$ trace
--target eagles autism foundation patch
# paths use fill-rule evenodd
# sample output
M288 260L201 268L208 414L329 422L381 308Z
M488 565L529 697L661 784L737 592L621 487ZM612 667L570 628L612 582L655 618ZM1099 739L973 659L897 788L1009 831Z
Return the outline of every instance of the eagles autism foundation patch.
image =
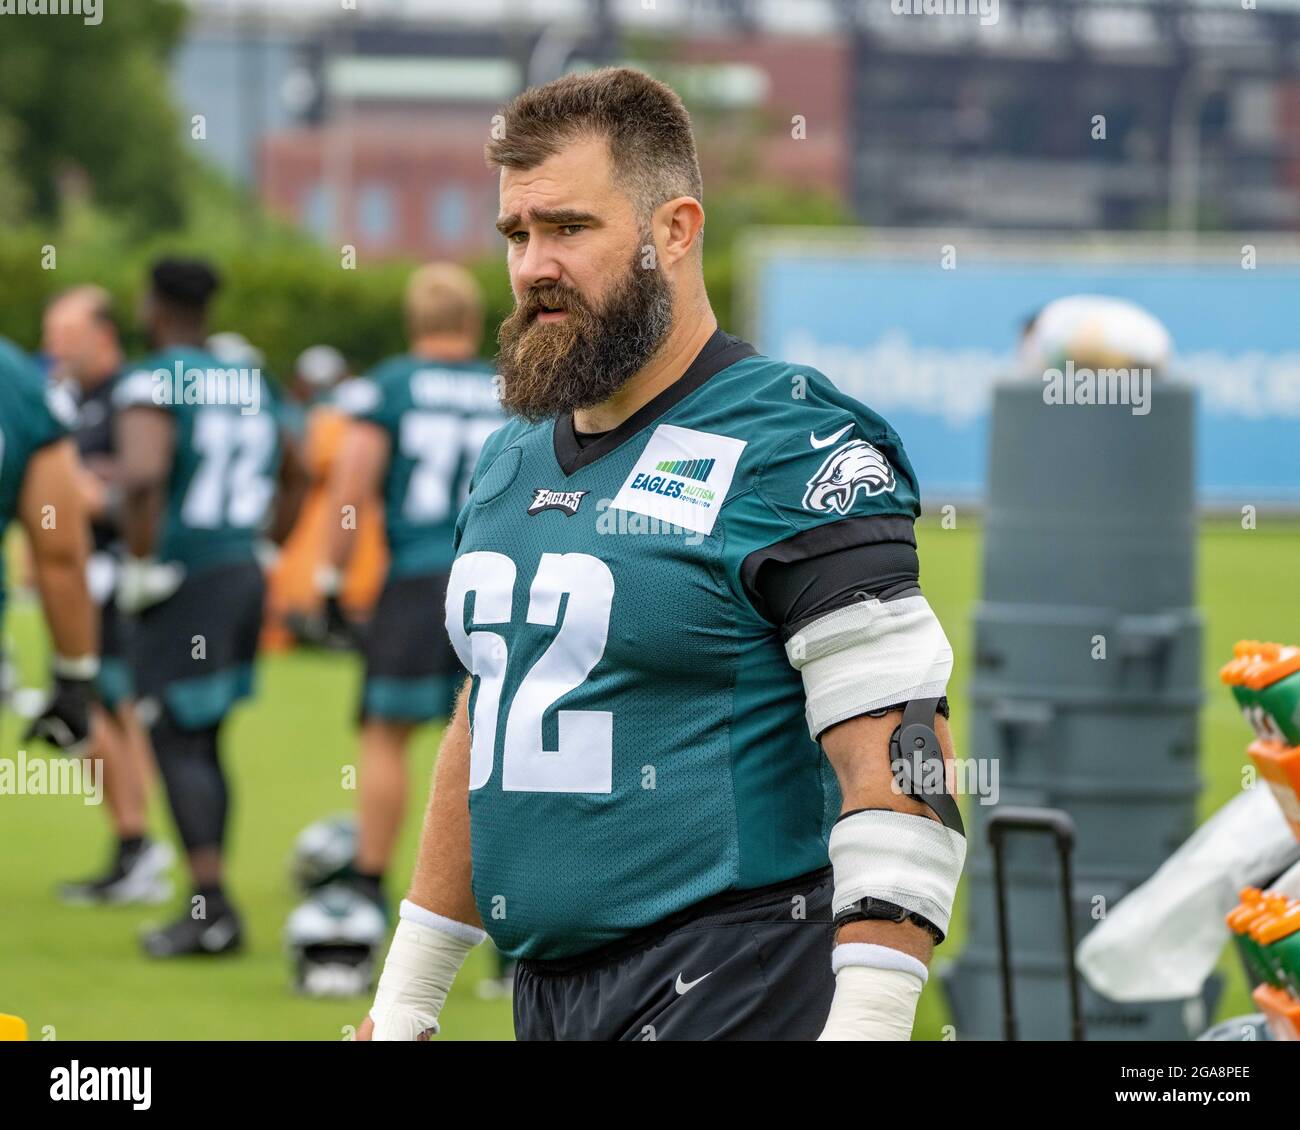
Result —
M680 527L704 534L711 533L721 506L725 500L746 442L734 438L663 423L656 428L640 457L610 505L614 508L643 514Z

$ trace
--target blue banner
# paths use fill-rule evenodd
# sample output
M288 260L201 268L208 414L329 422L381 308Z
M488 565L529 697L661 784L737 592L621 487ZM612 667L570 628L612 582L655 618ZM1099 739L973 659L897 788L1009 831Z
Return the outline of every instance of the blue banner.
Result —
M943 269L939 241L933 241L922 263L917 254L820 252L815 245L760 244L754 263L751 336L761 353L812 366L890 421L903 439L928 500L983 495L989 410L993 382L1017 375L1016 353L1024 320L1055 298L1073 294L1102 294L1133 300L1159 318L1171 332L1175 353L1170 375L1198 388L1197 434L1198 490L1202 502L1300 502L1300 262L1245 268L1239 244L1212 261L1159 257L1087 262L1079 251L1054 256L958 253L954 267Z

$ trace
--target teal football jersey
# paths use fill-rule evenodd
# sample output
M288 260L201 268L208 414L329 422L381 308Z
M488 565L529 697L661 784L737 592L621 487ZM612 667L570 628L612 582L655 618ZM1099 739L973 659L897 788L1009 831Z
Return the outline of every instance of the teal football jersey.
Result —
M458 526L446 625L462 661L472 673L470 793L474 895L496 946L513 957L548 959L579 955L727 889L754 889L827 866L827 841L841 801L833 772L807 728L803 682L786 655L780 627L759 613L751 596L754 574L764 561L782 561L804 533L839 522L846 547L864 536L861 520L896 515L909 525L920 514L916 480L898 437L880 417L839 391L819 372L758 356L749 345L718 333L683 378L613 431L579 447L570 417L534 426L514 420L489 440Z
M16 515L28 462L39 449L68 435L76 417L76 403L65 390L48 384L38 368L11 342L0 338L0 536ZM5 601L4 554L0 552L0 615L3 615Z
M386 534L390 553L389 577L446 571L450 567L456 516L466 496L479 453L487 437L504 423L495 386L493 367L483 362L437 362L404 354L385 361L361 379L346 382L336 392L336 404L353 417L376 424L388 433L392 451L383 486Z
M166 508L155 554L160 560L181 563L192 573L220 565L255 560L254 545L268 519L276 490L282 447L278 400L269 380L255 370L233 370L202 349L187 347L162 351L130 367L114 391L114 409L145 405L167 410L176 426Z

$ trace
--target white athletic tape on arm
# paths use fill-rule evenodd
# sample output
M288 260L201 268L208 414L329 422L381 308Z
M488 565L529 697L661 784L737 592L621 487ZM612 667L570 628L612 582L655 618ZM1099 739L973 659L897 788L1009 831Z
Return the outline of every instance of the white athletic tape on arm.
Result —
M819 1041L905 1041L910 1039L922 985L921 979L913 973L895 969L884 969L851 965L841 968L836 975L836 987L827 1021Z
M454 979L470 950L486 936L482 930L441 916L404 900L401 906L399 922L380 978L370 1015L374 1022L373 1039L377 1041L409 1041L418 1039L423 1032L438 1033L438 1016Z
M966 852L966 837L940 823L920 815L875 809L856 813L838 821L831 830L829 852L834 874L833 913L837 913L867 895L892 902L926 918L946 934Z
M925 596L918 595L891 601L860 601L830 613L801 628L785 645L789 661L803 675L809 731L815 740L829 726L872 710L910 700L942 697L952 670L952 649Z

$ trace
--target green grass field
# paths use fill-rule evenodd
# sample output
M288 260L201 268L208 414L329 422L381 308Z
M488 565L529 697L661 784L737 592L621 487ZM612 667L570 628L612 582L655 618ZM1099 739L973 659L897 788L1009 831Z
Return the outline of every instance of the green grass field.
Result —
M35 1038L98 1039L343 1039L368 1002L315 1002L291 994L280 929L294 902L285 865L295 835L314 818L349 809L354 795L342 788L343 770L354 758L352 715L358 669L349 657L294 655L262 662L258 699L238 713L229 728L226 746L235 794L230 885L246 913L250 944L244 956L219 961L151 964L139 955L134 937L141 924L160 918L160 909L93 910L61 907L52 896L55 883L98 868L109 841L103 814L75 797L0 796L0 1010L25 1017ZM1252 532L1227 522L1203 524L1199 544L1199 588L1205 635L1201 819L1213 812L1237 790L1249 734L1215 674L1237 638L1300 637L1300 592L1294 582L1300 554L1300 524L1264 521ZM965 694L979 566L979 530L959 520L957 529L922 526L923 584L950 637L956 654L952 699L955 736L965 753ZM479 1000L473 985L492 968L490 954L482 947L472 955L443 1012L444 1039L510 1039L512 1031L509 1002ZM410 809L389 894L399 898L407 879L438 733L425 732L414 749ZM40 681L45 664L43 631L33 603L19 598L11 603L4 632L28 684ZM948 1017L936 978L922 997L916 1037L935 1040ZM1252 1011L1237 965L1224 958L1227 987L1220 1016ZM3 754L12 757L17 720L10 714L3 718ZM936 961L950 961L961 949L959 924ZM163 804L155 800L155 827L171 833Z

